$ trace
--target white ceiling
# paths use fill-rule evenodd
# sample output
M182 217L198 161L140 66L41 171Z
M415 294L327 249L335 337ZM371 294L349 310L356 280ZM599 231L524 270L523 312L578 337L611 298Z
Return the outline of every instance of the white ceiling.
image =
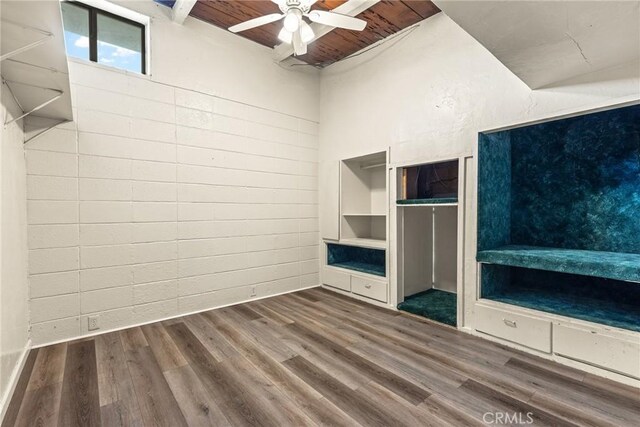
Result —
M484 46L500 61L532 89L547 87L576 76L613 67L640 59L640 1L534 1L434 0L435 4L454 21Z

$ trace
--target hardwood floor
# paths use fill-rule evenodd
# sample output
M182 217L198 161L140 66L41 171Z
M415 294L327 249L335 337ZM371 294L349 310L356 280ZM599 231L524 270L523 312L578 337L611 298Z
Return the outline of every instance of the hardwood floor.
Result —
M532 420L534 425L571 426L579 425L632 426L640 419L640 399L639 390L531 356L407 314L382 309L318 288L299 292L38 349L30 353L2 426L206 426L291 426L314 425L341 426L475 426L500 420L502 425Z

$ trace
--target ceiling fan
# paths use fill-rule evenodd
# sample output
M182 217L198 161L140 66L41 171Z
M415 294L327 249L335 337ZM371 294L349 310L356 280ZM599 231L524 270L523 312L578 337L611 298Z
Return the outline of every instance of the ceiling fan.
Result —
M235 33L247 30L284 19L282 29L277 36L282 42L293 45L295 55L303 55L307 53L307 43L311 42L315 36L312 28L303 18L304 16L313 22L330 26L352 30L361 31L365 28L367 22L361 19L329 11L317 10L311 10L312 5L318 0L270 0L278 5L282 13L276 13L263 16L229 27L229 31Z

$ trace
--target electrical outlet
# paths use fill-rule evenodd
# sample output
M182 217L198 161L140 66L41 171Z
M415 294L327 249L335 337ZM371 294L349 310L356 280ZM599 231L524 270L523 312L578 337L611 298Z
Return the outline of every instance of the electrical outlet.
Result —
M99 316L97 315L93 316L89 316L88 321L88 329L89 331L96 330L100 328L99 323Z
M250 292L250 297L255 297L257 295L256 290L256 286L252 286Z

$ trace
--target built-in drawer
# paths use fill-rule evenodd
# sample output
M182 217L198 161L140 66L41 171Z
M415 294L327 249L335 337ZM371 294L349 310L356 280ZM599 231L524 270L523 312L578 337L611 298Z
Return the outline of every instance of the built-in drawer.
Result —
M359 276L351 275L351 289L353 293L377 300L383 302L387 302L387 283L385 282Z
M553 350L555 354L586 363L629 376L640 379L640 339L634 340L630 337L626 339L607 335L600 331L581 327L577 327L558 324L553 324Z
M476 330L500 338L528 347L548 353L551 353L551 322L547 320L539 319L522 315L499 309L476 305L475 309L476 317Z
M350 274L340 271L331 267L324 266L323 270L322 279L323 284L337 288L346 291L351 291L351 285Z

